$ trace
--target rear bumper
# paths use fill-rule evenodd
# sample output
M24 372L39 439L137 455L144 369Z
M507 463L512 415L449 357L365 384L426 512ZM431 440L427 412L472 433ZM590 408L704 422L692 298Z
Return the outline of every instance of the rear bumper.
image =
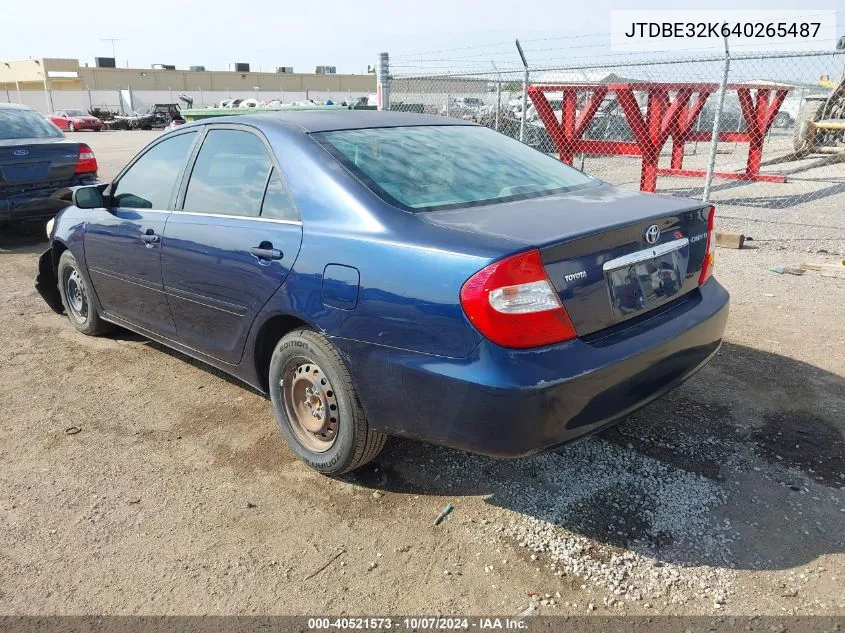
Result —
M59 188L47 187L36 189L23 193L10 195L0 192L0 225L19 222L42 220L47 220L53 217L62 209L71 204L66 200L51 197L55 192L64 188L99 183L95 173L74 176L73 180Z
M592 342L580 340L529 350L508 350L484 341L467 359L447 359L341 340L334 341L349 362L368 420L375 429L484 454L506 457L523 456L549 449L596 431L673 389L707 363L720 346L729 310L728 292L713 279L663 312L612 335Z

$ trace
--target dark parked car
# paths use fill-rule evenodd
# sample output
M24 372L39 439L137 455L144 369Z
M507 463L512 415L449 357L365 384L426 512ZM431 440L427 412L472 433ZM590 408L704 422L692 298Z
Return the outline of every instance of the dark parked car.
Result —
M63 188L97 183L97 162L92 151L88 145L66 138L60 130L39 113L24 105L0 103L0 226L17 221L45 219L53 216L60 209L67 206L67 202L51 197L54 193Z
M460 120L405 113L348 111L279 113L211 119L182 126L151 143L108 185L80 188L49 230L50 247L41 257L36 285L48 303L84 334L104 333L114 322L216 367L269 394L278 424L295 452L316 470L335 475L361 466L379 454L387 435L401 435L495 456L521 456L548 449L597 430L672 389L704 365L719 348L728 313L728 294L713 277L713 208L700 202L616 189L492 130Z

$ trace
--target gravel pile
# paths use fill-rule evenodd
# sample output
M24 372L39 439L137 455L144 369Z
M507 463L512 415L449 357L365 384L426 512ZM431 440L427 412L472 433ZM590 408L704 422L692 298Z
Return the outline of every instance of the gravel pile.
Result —
M712 597L716 602L723 601L730 590L731 571L724 567L730 557L727 532L731 526L714 524L710 509L725 503L725 494L717 483L702 476L671 467L659 461L600 439L590 439L570 446L559 452L540 456L531 461L539 477L532 483L519 482L498 492L492 502L508 508L501 531L531 551L547 554L558 572L573 573L627 600L685 602L695 595Z
M719 481L675 466L602 437L593 437L536 457L511 461L504 470L499 462L496 480L489 481L487 504L500 510L467 523L477 540L493 545L503 538L531 552L531 560L548 567L550 576L574 576L612 594L609 605L631 600L643 605L683 604L701 598L718 610L731 593L734 577L730 544L735 535L732 524L715 518L714 510L725 503L728 495ZM455 481L484 479L491 460L443 450L435 462L440 466L431 479ZM730 470L742 470L748 463L731 440L718 449L680 434L665 449L718 459Z

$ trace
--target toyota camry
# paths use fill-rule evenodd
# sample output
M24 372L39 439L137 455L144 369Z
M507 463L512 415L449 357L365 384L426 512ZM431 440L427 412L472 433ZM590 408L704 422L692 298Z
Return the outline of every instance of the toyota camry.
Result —
M547 450L596 431L671 390L706 364L719 349L728 313L728 294L714 276L714 207L702 202L615 188L490 129L461 120L398 112L308 112L256 114L199 121L166 133L147 146L110 183L71 189L64 210L47 226L51 245L40 258L36 286L49 305L85 335L101 335L117 324L227 372L270 397L274 416L293 451L310 466L328 475L350 471L375 458L391 434L495 456L516 457Z

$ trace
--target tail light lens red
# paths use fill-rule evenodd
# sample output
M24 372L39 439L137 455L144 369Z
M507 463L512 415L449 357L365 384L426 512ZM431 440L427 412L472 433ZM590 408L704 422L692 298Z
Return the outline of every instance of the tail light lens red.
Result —
M577 336L570 319L545 271L539 251L533 250L512 256L488 265L465 282L460 293L461 305L473 325L486 337L496 344L510 348L530 348L570 340Z
M76 174L85 173L97 172L98 166L96 159L93 152L90 147L85 144L80 144L75 171Z
M715 262L715 232L714 228L715 222L715 207L711 206L709 210L705 257L702 266L699 279L699 285L704 284L712 275Z

